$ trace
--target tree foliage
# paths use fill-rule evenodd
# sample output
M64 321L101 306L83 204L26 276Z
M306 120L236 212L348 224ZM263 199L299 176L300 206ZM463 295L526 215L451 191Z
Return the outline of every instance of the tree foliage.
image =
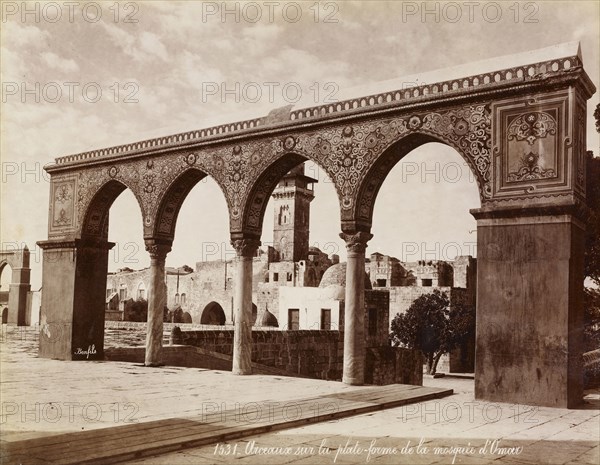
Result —
M147 322L148 303L146 299L141 298L137 300L130 299L126 302L124 306L124 315L123 317L125 321L142 322Z
M587 203L590 209L591 217L588 222L587 227L585 254L585 276L590 278L600 287L600 156L594 157L592 151L588 151L586 159L587 165L586 193ZM597 104L594 114L596 122L596 129L600 134L600 104Z
M465 340L472 336L475 330L475 309L470 307L456 306L450 309L450 303L446 294L436 289L430 294L423 295L416 299L404 314L397 314L392 321L391 328L391 337L393 345L401 345L409 348L421 350L425 357L427 364L427 373L435 374L440 357L454 349Z
M585 254L585 275L591 279L600 287L600 157L594 157L592 151L587 151L587 187L586 191L587 203L590 209L591 216L588 222L587 227Z
M123 317L124 321L143 322L147 322L148 308L148 302L146 299L140 298L136 300L130 299L125 302L124 309L124 313ZM168 308L165 305L163 312L163 321L168 322L170 321Z
M584 352L600 349L600 290L586 287L584 297Z

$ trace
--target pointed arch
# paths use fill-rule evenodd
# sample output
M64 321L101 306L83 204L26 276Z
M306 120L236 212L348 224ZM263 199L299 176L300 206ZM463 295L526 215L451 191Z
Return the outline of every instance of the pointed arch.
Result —
M145 237L158 237L173 240L179 212L184 202L188 195L198 182L202 181L207 176L214 180L223 194L229 210L229 201L223 190L221 184L213 177L204 171L193 167L186 170L176 177L167 188L161 198L153 224L145 230Z
M225 313L222 306L218 302L212 301L206 305L202 312L201 317L200 323L210 325L224 325L226 321Z
M111 179L101 186L94 195L87 207L81 227L81 237L87 239L101 239L105 240L108 238L109 216L110 209L117 197L129 187L121 181ZM140 209L140 215L143 219L144 212L138 197L132 189L130 189L134 196Z
M7 260L0 260L0 275L1 277L4 270L4 269L8 264L10 268L10 265Z
M254 180L245 201L243 208L241 232L232 228L232 238L237 234L259 239L261 235L265 212L270 198L280 180L291 170L302 163L308 161L314 163L324 173L328 172L318 162L303 155L293 152L288 152L264 169ZM337 198L339 205L339 194L336 188L335 190Z
M484 201L483 188L480 177L470 158L463 153L462 149L450 141L422 132L414 132L395 141L382 152L364 177L359 187L351 221L342 222L342 230L347 231L369 231L372 224L375 201L380 189L389 173L399 161L416 148L429 143L440 143L453 148L458 152L469 167L477 181L480 199Z

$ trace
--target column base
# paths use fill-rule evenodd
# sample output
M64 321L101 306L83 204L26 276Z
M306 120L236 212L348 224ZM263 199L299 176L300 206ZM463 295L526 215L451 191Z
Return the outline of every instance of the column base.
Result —
M161 362L157 363L144 363L144 366L147 367L161 367L165 366L165 364Z
M247 370L243 369L232 369L232 374L237 375L244 375L242 376L252 375L252 371L251 369Z
M344 384L360 386L364 385L364 380L359 378L355 378L344 376L343 375L342 381Z

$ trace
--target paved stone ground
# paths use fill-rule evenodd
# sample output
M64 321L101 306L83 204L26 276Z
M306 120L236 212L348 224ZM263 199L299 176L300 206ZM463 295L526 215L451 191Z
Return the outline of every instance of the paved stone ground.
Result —
M129 462L131 464L271 464L432 464L436 463L477 464L495 463L518 464L600 464L600 394L598 390L588 392L585 407L577 410L557 409L475 401L473 397L473 381L466 379L441 378L424 380L426 385L454 389L455 395L445 398L303 427L251 437L242 440L191 449Z
M3 326L0 345L1 380L0 385L2 408L0 413L3 441L16 441L54 434L79 431L172 418L182 418L228 411L250 411L253 403L264 401L281 402L292 402L300 398L309 398L356 391L357 387L349 386L339 382L266 375L234 376L231 372L167 366L154 368L126 362L108 362L62 361L37 358L37 336L35 331Z
M600 464L600 390L589 391L584 408L576 410L541 408L474 401L472 380L442 378L424 380L427 386L453 388L455 395L446 398L247 438L242 440L190 449L148 458L128 463L167 464L259 464L450 463L520 463ZM127 424L129 420L147 421L194 415L207 408L229 409L260 400L285 401L353 389L340 383L292 378L260 376L237 377L225 372L172 367L148 368L120 362L92 362L90 371L79 368L86 362L63 362L36 358L36 335L4 328L0 345L2 414L1 423L3 441L70 431L76 431Z

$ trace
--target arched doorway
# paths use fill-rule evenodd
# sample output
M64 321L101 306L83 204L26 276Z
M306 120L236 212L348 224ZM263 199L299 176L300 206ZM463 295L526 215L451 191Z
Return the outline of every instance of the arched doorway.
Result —
M200 323L208 325L224 325L226 320L225 312L220 304L214 301L213 301L206 305L201 315L201 319Z

